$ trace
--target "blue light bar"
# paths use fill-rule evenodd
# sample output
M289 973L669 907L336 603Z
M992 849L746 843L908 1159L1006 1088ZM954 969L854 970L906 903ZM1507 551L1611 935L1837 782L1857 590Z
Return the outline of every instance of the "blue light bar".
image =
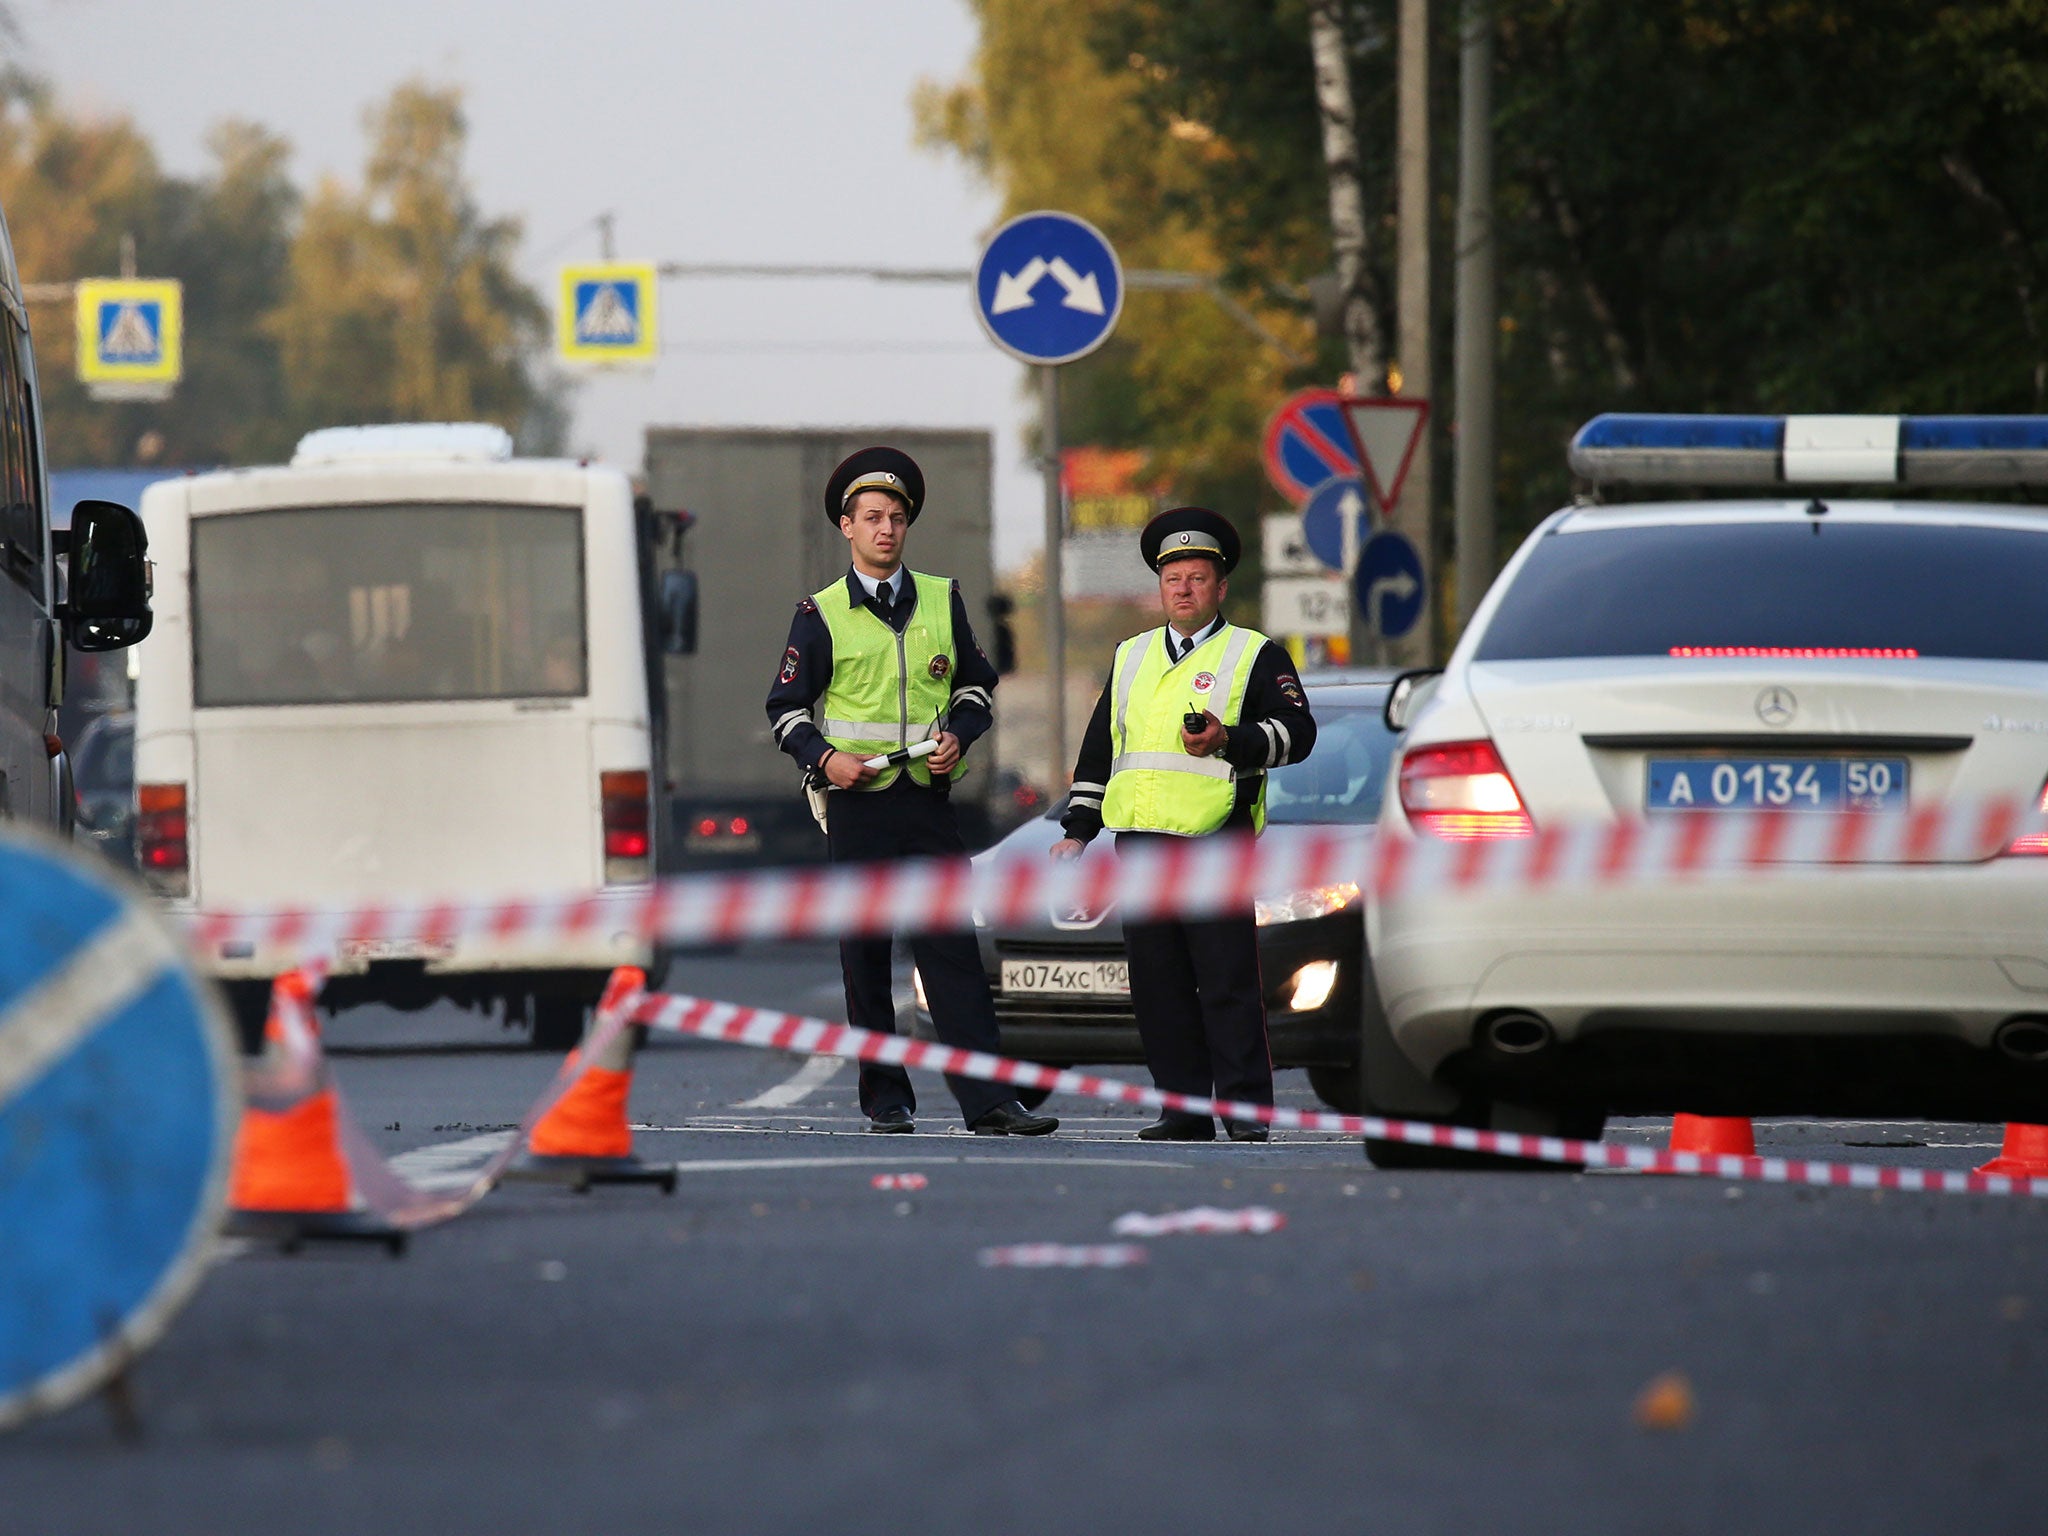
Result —
M1569 462L1574 474L1592 483L1612 484L1769 487L1815 484L1888 484L1996 486L2048 485L2048 416L1754 416L1609 413L1582 426L1569 447Z

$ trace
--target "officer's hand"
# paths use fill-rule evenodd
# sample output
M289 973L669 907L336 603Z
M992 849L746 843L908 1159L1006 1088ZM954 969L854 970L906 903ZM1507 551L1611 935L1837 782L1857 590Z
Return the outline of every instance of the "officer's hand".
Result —
M825 759L824 772L833 785L842 789L849 789L868 783L877 776L878 770L868 767L862 759L845 750L835 750Z
M1191 734L1183 727L1182 741L1185 752L1198 757L1208 757L1221 751L1228 739L1224 725L1206 709L1203 714L1206 725L1200 734Z
M1083 854L1085 845L1079 840L1070 837L1059 840L1049 849L1050 857L1057 861L1071 860L1079 857Z
M947 776L958 764L963 753L958 738L949 731L942 731L937 738L938 744L926 761L930 770L936 776Z

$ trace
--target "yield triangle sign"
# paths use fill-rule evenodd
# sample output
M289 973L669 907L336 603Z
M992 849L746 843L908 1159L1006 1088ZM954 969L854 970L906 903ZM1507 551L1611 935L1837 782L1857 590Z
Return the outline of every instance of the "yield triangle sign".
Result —
M1416 398L1386 397L1347 397L1342 400L1343 414L1368 484L1382 512L1389 512L1397 501L1429 411L1428 401Z

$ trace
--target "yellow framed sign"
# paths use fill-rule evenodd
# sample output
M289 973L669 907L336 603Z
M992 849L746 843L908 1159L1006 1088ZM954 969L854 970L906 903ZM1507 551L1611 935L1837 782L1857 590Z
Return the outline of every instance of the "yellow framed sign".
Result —
M79 378L90 386L143 386L166 391L182 377L182 285L174 279L88 279L76 283L77 367Z
M657 293L658 275L653 263L606 262L563 267L561 274L557 325L558 355L564 362L583 365L652 364L659 350Z

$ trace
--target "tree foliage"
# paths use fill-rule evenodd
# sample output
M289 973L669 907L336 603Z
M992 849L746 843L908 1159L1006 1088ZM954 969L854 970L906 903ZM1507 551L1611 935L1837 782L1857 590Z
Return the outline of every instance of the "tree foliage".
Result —
M2048 0L1497 0L1496 224L1501 288L1500 501L1505 532L1518 532L1569 494L1562 449L1573 428L1598 410L2035 411L2048 399ZM1113 231L1166 227L1263 310L1296 307L1329 266L1328 215L1303 0L974 0L984 31L973 79L947 101L1024 104L1024 128L958 111L944 139L974 152L1012 205L1115 206ZM1367 199L1380 212L1367 279L1391 336L1395 0L1347 0ZM1433 51L1437 380L1449 418L1457 4L1436 0ZM1194 415L1162 407L1161 379L1202 391L1192 340L1173 324L1126 329L1126 348L1111 357L1134 395L1119 418L1134 440L1174 452ZM1340 361L1327 334L1311 367L1272 366L1207 383L1232 402L1208 449L1219 459L1255 449L1255 428L1232 449L1223 422L1257 423L1290 384L1333 381ZM1032 78L1031 37L1086 32L1095 70L1062 53L1059 77ZM1172 166L1172 174L1133 180L1131 166ZM1077 74L1099 95L1071 96Z
M383 420L487 419L514 429L545 419L554 401L534 365L546 331L541 301L511 270L518 225L481 217L461 177L462 120L457 92L408 83L370 114L371 150L362 190L324 184L308 202L288 177L289 145L256 124L227 120L212 132L210 172L193 180L166 174L146 138L126 118L88 119L66 111L47 84L14 68L0 77L0 195L25 283L56 283L119 272L123 237L132 238L143 274L180 279L185 301L185 377L167 402L96 403L76 380L73 314L68 302L31 304L50 462L57 466L245 463L280 459L310 426Z

